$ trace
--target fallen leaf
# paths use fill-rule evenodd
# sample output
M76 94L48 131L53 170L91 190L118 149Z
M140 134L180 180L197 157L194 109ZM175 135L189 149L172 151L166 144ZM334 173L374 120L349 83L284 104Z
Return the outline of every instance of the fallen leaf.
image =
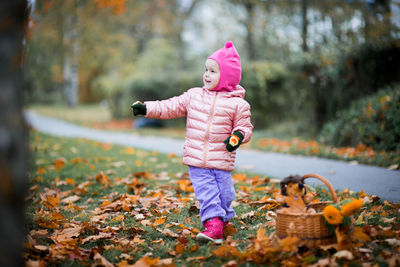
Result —
M131 267L149 267L154 266L159 262L159 258L151 259L150 257L146 256L143 257L134 263Z
M54 160L53 163L54 166L56 170L58 170L64 167L66 163L67 162L65 158L58 158Z
M158 226L164 224L167 218L168 217L160 217L162 218L158 218L154 221L153 225L155 226Z
M136 154L135 153L135 149L131 147L127 147L124 149L124 153L130 155Z
M371 241L371 240L370 236L364 233L362 228L360 227L354 227L352 234L353 236L354 237L359 240L365 242Z
M346 250L342 250L337 252L333 255L334 258L345 259L350 261L354 259L354 257L352 253L350 251Z
M400 247L400 240L392 238L390 239L385 239L385 243L386 241L389 245L398 247L399 245Z
M43 245L35 245L34 248L41 252L47 251L48 249L48 247Z
M101 232L97 235L95 235L89 236L87 237L82 240L82 244L87 243L85 242L91 241L107 238L108 238L112 237L112 233L105 233Z
M278 242L281 247L283 251L288 252L293 252L291 251L297 252L298 249L297 246L299 239L298 237L290 237L290 236L283 239L278 239Z
M394 165L390 165L390 166L386 168L389 170L395 170L399 168L399 165L397 164L392 164Z
M168 236L176 238L179 237L177 234L166 228L167 229L162 230L158 229L156 230L159 231L159 232Z
M116 168L126 165L126 162L124 161L117 161L119 162L115 162L111 164L111 166Z
M45 267L47 266L46 262L45 262L41 260L36 261L30 260L29 260L25 263L25 267Z
M93 259L103 266L106 267L114 267L114 265L112 264L100 254L97 252L96 252Z
M61 199L61 203L66 204L75 202L79 200L80 198L80 197L75 195L73 196L72 196L65 198L62 200Z
M237 267L238 265L236 261L234 260L232 260L228 262L225 264L221 266L223 267Z

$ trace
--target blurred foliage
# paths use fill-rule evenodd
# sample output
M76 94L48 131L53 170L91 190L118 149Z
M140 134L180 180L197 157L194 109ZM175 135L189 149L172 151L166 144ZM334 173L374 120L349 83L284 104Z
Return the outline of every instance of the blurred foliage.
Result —
M336 119L326 124L322 130L320 136L320 140L326 143L338 146L343 146L350 145L354 146L360 143L372 146L375 150L396 151L400 152L400 83L383 89L371 96L362 98L352 103L349 108L339 112Z
M298 74L293 84L301 92L297 100L302 101L303 110L313 124L314 129L314 133L321 129L324 123L335 118L337 111L348 107L354 100L374 93L383 87L400 81L400 43L395 40L374 44L370 43L355 47L348 52L344 51L339 55L334 54L330 55L316 56L314 55L298 58L289 64L291 71Z
M277 122L284 117L290 117L288 110L286 108L286 103L294 91L284 86L285 81L288 75L288 71L285 66L277 62L259 61L251 62L243 66L242 77L241 83L246 90L246 100L251 103L252 113L252 119L257 128L262 128L272 123Z
M94 82L96 88L98 88L102 95L106 96L112 113L114 118L123 118L131 115L130 104L136 100L145 101L158 99L162 100L184 92L189 88L201 85L201 73L195 74L189 70L183 71L180 68L180 62L178 52L171 43L164 39L159 38L150 40L147 46L143 52L133 64L123 65L108 76L104 75L97 78Z
M335 118L338 110L346 109L356 99L375 93L379 89L400 80L400 67L399 31L390 8L391 2L386 0L374 1L353 0L349 1L286 0L278 1L231 0L217 1L207 0L139 1L108 0L72 1L37 0L31 18L25 54L25 73L32 85L28 95L28 103L63 102L65 78L64 62L72 45L64 36L70 32L67 21L76 19L77 30L75 39L79 48L79 102L99 102L105 99L114 118L130 117L130 105L133 101L163 99L180 94L192 87L201 86L202 69L206 56L228 39L234 40L242 59L242 84L246 90L246 98L252 106L253 123L257 129L272 128L283 122L288 122L292 125L291 132L302 136L315 136L325 123ZM211 8L214 12L214 17L204 17ZM190 33L192 40L184 34Z

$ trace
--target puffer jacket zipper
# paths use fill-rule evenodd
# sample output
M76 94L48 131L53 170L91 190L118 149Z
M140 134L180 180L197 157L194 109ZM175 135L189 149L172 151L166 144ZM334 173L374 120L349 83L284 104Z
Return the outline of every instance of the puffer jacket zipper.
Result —
M204 162L203 167L206 168L207 162L207 156L209 141L209 133L214 113L215 104L218 92L215 92L215 94L211 108L209 121L208 122L207 129L205 137L205 141L204 156Z

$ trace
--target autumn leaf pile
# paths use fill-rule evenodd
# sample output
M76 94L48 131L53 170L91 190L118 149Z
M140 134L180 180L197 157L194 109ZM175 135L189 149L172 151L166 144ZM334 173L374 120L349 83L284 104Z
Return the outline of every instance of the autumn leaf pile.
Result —
M278 193L279 181L253 174L235 173L233 177L237 193L233 206L237 215L224 230L225 242L221 245L197 243L194 238L201 228L198 203L195 198L186 167L180 163L181 159L175 155L162 155L157 153L79 139L56 138L32 132L31 144L32 158L29 193L26 198L26 236L24 256L27 266L65 265L100 266L185 266L189 265L230 266L263 264L293 266L305 265L324 266L374 264L400 265L400 246L399 205L381 201L377 196L368 196L363 192L353 193L347 190L338 193L339 199L352 197L362 199L364 206L354 217L355 232L340 249L334 244L311 249L299 246L297 237L277 238L275 234L276 210L279 206L273 197ZM329 200L329 193L322 188L316 190L318 200Z

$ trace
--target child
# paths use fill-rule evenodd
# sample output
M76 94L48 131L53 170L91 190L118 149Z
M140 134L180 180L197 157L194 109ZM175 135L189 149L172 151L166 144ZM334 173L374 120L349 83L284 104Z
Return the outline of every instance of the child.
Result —
M230 205L235 197L235 191L231 175L234 166L237 148L251 139L253 127L250 120L250 106L243 98L246 91L239 84L241 77L241 67L240 58L232 43L228 41L225 46L212 54L205 62L205 72L203 76L203 87L190 89L182 95L161 101L135 102L132 106L134 115L144 115L148 118L169 119L187 116L186 137L184 148L183 164L189 166L189 173L196 197L200 203L200 217L205 230L198 234L196 239L200 241L211 241L215 243L222 243L223 226L236 214Z

